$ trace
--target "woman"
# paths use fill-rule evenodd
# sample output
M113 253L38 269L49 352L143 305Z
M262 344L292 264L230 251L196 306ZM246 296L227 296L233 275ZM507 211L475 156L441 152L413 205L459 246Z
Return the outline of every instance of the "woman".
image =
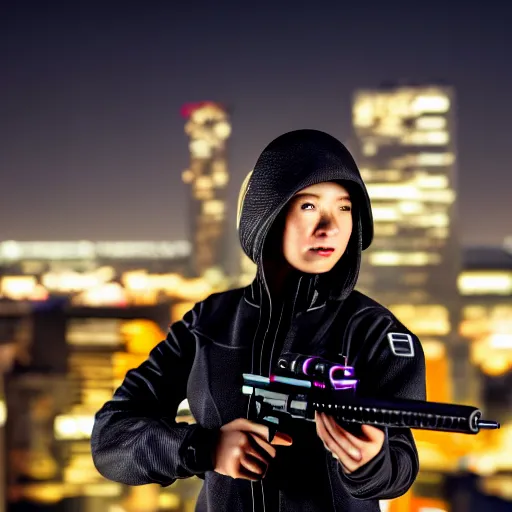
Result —
M409 429L379 429L366 425L357 432L349 433L324 414L316 416L315 423L290 420L270 442L268 428L254 421L256 416L253 404L241 392L244 371L268 376L283 351L321 356L355 366L360 395L381 398L425 399L425 362L420 342L387 309L355 290L362 250L369 246L374 232L369 197L356 165L346 147L329 135L315 130L299 130L279 136L263 151L248 182L239 219L239 235L244 252L259 266L256 278L249 287L212 295L198 304L179 322L171 326L166 340L152 350L146 362L128 374L112 399L97 414L92 439L92 454L98 470L109 479L131 485L158 483L166 487L177 479L197 475L204 479L196 511L378 511L378 500L396 497L407 491L418 473L417 451ZM193 425L175 424L177 406L185 397L197 422ZM396 352L392 343L397 332L410 341L410 353Z

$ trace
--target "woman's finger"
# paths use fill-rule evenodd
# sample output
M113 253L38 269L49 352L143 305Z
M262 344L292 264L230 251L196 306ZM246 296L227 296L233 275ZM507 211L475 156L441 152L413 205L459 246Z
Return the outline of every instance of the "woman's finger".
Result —
M361 450L350 441L348 437L344 434L344 430L340 428L336 428L337 424L330 418L324 415L323 414L322 420L326 430L339 448L349 455L354 461L358 462L361 460L362 456Z
M265 462L260 459L255 457L248 453L243 453L240 459L241 466L245 467L249 472L261 477L266 471L268 466Z

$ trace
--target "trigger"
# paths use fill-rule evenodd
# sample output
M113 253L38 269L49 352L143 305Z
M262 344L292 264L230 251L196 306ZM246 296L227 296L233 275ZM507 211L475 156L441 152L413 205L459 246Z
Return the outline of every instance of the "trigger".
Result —
M269 432L269 437L268 441L270 444L273 440L278 430L278 421L276 418L272 417L264 417L262 423L268 428Z

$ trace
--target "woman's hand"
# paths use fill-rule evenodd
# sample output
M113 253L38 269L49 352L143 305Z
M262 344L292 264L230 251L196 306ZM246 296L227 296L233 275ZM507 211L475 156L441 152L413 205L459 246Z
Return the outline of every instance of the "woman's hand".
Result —
M358 469L376 456L382 448L386 434L380 429L369 425L362 425L362 431L365 437L363 438L357 437L347 431L337 424L334 418L324 413L316 413L315 417L317 432L324 445L341 464L345 473L349 474Z
M268 442L269 430L265 425L258 424L243 418L239 418L221 427L219 436L214 455L214 471L226 476L256 481L264 477L269 464L276 454L276 450L273 445L288 446L292 444L292 439L285 434L277 432L271 444Z

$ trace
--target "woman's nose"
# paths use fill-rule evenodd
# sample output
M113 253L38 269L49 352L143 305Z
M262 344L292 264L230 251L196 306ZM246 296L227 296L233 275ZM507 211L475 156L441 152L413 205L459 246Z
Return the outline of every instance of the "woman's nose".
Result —
M329 236L333 236L339 232L339 228L336 222L333 218L328 216L325 216L321 218L316 230L317 235Z

